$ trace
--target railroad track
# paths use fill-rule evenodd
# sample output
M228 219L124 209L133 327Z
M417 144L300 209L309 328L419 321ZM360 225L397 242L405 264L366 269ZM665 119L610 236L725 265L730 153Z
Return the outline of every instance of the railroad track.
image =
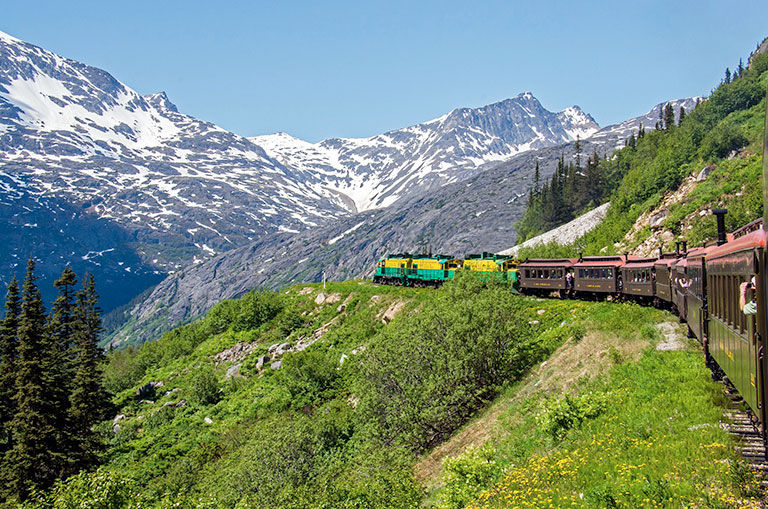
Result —
M760 431L758 420L748 408L739 394L731 385L725 384L725 394L729 400L729 405L725 415L727 422L723 422L723 428L735 438L737 443L736 448L757 479L764 493L768 493L768 457L766 457L766 444Z

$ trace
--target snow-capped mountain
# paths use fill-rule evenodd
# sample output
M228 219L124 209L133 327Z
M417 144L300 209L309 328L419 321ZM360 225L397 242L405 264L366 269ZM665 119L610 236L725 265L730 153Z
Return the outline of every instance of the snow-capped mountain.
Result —
M691 98L678 99L660 103L655 106L645 114L613 125L607 126L599 131L592 134L590 138L591 142L600 144L613 143L613 148L621 148L628 137L633 134L637 135L639 127L642 126L647 130L652 130L659 119L660 114L667 104L671 104L675 114L676 121L679 121L680 108L683 107L687 112L691 112L696 106L697 101L703 100L703 97L689 97Z
M28 255L49 261L42 279L52 279L66 262L98 274L105 273L122 295L113 304L128 300L160 275L278 232L298 232L361 210L385 207L400 199L411 198L479 173L488 164L504 161L524 151L587 137L599 128L590 116L574 106L556 114L547 110L529 93L480 108L460 108L429 122L365 139L330 139L313 145L282 134L248 139L180 112L164 93L142 96L106 72L58 55L0 32L0 227L12 240L1 245L0 284L14 273L19 276Z
M285 165L312 174L319 175L325 188L337 192L353 212L385 207L400 199L432 191L447 184L465 179L481 170L487 163L506 160L519 153L588 137L599 130L597 123L577 106L570 107L558 113L547 111L529 91L512 98L479 108L460 108L431 121L368 138L335 138L312 144L283 133L249 138L264 148L268 154Z

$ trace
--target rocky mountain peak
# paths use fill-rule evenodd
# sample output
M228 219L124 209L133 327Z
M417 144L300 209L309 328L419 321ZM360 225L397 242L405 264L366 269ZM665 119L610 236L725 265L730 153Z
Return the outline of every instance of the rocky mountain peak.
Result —
M144 99L150 104L156 108L170 111L178 113L179 112L177 106L170 101L165 91L160 92L143 96Z

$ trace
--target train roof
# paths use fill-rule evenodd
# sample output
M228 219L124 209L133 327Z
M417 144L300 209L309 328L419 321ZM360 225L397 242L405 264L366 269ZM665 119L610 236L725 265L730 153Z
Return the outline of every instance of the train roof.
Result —
M766 232L762 229L758 229L735 239L711 250L708 254L709 259L715 259L733 253L749 249L762 248L766 248Z
M616 255L618 256L593 256L583 257L573 265L576 267L617 267L625 264L625 257ZM629 258L630 261L636 258Z
M639 258L635 259L630 259L623 265L627 268L650 268L655 266L657 259L655 258Z
M518 265L521 267L571 267L578 260L574 259L527 259Z
M676 263L681 259L676 257L674 258L661 258L657 259L654 263L654 265L663 265L669 267Z
M484 252L480 254L470 254L466 255L465 260L506 260L514 257L510 255L504 255L487 252Z

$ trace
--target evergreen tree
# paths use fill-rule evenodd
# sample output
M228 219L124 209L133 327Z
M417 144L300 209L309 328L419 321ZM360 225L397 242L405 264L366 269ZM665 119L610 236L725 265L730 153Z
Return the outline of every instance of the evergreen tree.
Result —
M740 78L744 70L743 63L742 59L740 58L736 71L736 75Z
M731 72L729 68L726 68L725 72L724 83L726 83L726 84L731 82Z
M21 312L20 307L19 290L17 281L14 276L7 288L7 295L5 307L5 316L0 329L0 459L12 446L10 427L10 423L15 413L15 407L14 396L16 384L16 362L18 343L18 336L19 317ZM0 472L0 481L4 476Z
M577 169L581 169L581 160L582 146L581 144L579 135L577 135L577 138L575 143L576 159L576 165Z
M602 201L602 171L599 162L599 157L595 149L592 156L589 158L585 173L585 180L587 183L584 193L586 204L590 204L593 206L597 206Z
M675 124L674 111L671 103L667 103L663 109L664 114L663 115L663 127L665 131L669 131Z
M93 274L89 274L83 281L83 289L77 292L73 326L75 345L74 374L70 399L70 415L73 426L76 447L72 465L77 469L88 468L96 464L103 445L94 429L94 425L104 418L109 404L108 395L102 386L101 362L104 354L98 345L99 336L102 331L100 313Z
M68 418L69 399L73 372L72 360L73 352L73 311L74 287L77 281L75 273L67 266L61 276L54 284L59 294L53 304L44 346L45 352L42 369L45 388L51 407L49 411L53 419L57 434L57 447L51 451L55 463L53 467L62 474L69 470L76 448L73 436L75 430Z
M685 109L682 105L680 108L678 123L678 126L682 125L683 120L685 119L686 113Z
M50 410L52 404L47 400L41 368L44 363L44 348L46 328L45 319L45 311L40 292L35 283L37 278L34 274L35 262L30 257L22 290L22 301L18 332L18 356L16 362L16 392L14 396L16 411L11 422L13 446L6 454L4 462L8 470L5 486L11 496L24 501L33 488L45 489L51 485L58 475L51 453L56 447L56 431Z
M540 171L538 159L537 159L535 164L534 183L534 194L538 194L539 192L540 178Z

